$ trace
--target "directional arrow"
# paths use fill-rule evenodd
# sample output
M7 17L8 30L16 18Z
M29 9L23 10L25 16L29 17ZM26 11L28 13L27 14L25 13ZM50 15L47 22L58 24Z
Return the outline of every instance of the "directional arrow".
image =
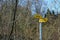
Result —
M47 22L49 20L46 18L40 18L42 19L39 19L39 22L43 23L41 22Z
M47 18L43 18L40 14L35 14L34 17L39 19L39 22L47 22L49 20Z
M34 17L39 19L40 18L44 18L39 14L35 14Z

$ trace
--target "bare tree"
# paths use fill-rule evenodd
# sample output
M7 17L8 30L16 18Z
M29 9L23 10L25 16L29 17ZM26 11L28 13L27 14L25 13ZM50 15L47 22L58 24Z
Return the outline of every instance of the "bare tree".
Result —
M9 39L7 40L11 40L11 38L10 38L13 33L14 30L14 34L15 34L16 28L15 24L17 23L14 22L16 19L15 18L17 10L18 0L15 0L15 7L14 11L13 16L13 23L10 35L9 34ZM15 37L14 35L14 40L15 38Z

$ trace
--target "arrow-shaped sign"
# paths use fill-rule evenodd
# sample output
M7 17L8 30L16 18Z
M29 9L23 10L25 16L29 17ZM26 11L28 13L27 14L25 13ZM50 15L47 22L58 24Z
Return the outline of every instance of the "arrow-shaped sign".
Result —
M44 18L39 14L35 14L34 17L39 19L40 18Z
M39 22L47 22L49 20L47 18L43 18L40 14L35 14L34 17L39 19Z
M39 22L43 23L41 22L47 22L49 20L46 18L41 18L43 19L39 19Z

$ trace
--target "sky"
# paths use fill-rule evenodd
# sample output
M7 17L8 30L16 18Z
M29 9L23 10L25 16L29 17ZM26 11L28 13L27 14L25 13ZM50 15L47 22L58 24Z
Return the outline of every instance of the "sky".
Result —
M49 9L52 14L52 11L54 11L56 16L57 13L60 13L60 0L38 0L38 3L36 5L35 2L35 0L30 0L32 4L31 7L31 11L33 16L36 12L36 10L35 5L38 6L36 7L40 9L40 13L43 15L45 15L46 14L48 9ZM26 6L27 2L27 0L20 0L19 3L21 6Z

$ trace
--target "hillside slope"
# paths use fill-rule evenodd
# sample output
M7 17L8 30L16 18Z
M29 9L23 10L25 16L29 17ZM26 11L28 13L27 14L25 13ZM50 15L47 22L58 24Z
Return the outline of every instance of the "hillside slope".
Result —
M51 15L49 16L48 17L48 22L46 24L44 23L45 24L43 28L43 40L60 40L60 15L57 16Z

